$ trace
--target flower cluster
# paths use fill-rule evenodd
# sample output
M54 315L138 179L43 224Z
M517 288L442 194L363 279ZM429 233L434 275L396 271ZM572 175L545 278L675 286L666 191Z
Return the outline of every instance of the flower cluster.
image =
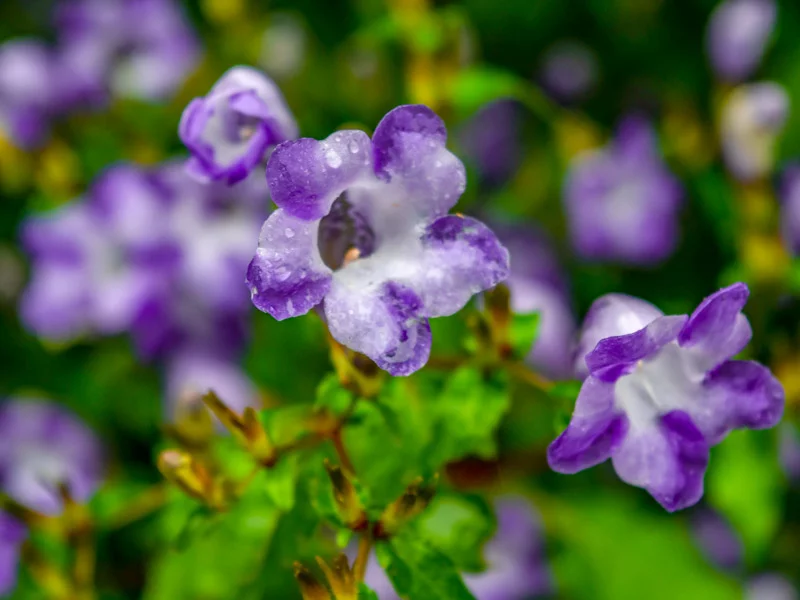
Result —
M580 354L588 374L580 391L570 425L548 448L548 461L554 470L564 473L575 473L611 458L618 476L629 484L644 488L670 512L695 504L703 494L703 479L712 446L720 442L733 428L761 429L776 426L783 414L784 390L767 368L755 362L730 359L745 347L752 334L748 320L741 312L750 293L744 284L735 284L706 298L691 315L667 316L645 301L618 294L605 295L593 304L582 329Z
M0 46L0 130L19 146L28 147L44 142L52 119L75 110L104 106L113 96L159 101L172 95L194 68L199 58L199 44L175 0L64 0L56 12L57 45L51 48L43 41L28 39L11 40Z

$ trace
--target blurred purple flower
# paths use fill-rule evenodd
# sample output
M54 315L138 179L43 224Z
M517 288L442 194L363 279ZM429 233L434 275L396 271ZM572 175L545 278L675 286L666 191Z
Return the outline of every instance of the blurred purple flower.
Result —
M691 532L696 543L709 561L718 568L730 571L734 571L740 568L744 563L744 545L739 535L721 515L709 509L700 509L692 513L690 522Z
M342 344L364 354L393 375L408 375L426 364L432 343L428 318L451 315L461 309L474 294L497 284L508 276L508 254L488 227L474 219L447 214L465 189L465 170L460 160L445 148L446 130L442 120L426 106L400 106L384 116L371 139L362 131L339 131L322 141L305 138L279 145L268 162L267 177L273 200L279 207L263 225L257 253L248 269L247 279L255 306L279 320L304 314L322 302L331 335Z
M780 198L782 206L781 217L781 230L786 247L793 256L800 256L800 164L793 164L784 170L781 180L780 191Z
M789 480L796 483L800 480L800 432L794 424L790 422L784 422L780 428L779 447L779 459L784 472Z
M579 42L570 40L561 40L548 48L542 57L539 76L544 88L556 99L565 102L570 102L580 100L590 93L596 84L598 76L598 67L596 57L589 47Z
M11 593L16 586L20 547L27 535L25 526L6 513L0 512L0 597Z
M53 110L55 89L53 82L55 74L54 59L51 51L44 44L34 40L20 39L6 42L0 46L0 131L16 144L24 148L29 148L42 142L48 133Z
M266 157L268 151L279 143L296 138L298 134L297 125L280 91L273 81L256 69L238 66L227 71L214 86L206 97L194 99L185 109L180 123L179 132L181 139L193 155L186 167L201 181L218 180L233 184L247 177Z
M681 203L682 191L679 182L667 168L658 152L655 134L646 119L634 116L625 118L620 124L615 139L604 148L576 157L568 172L564 192L564 200L572 243L579 256L589 260L608 260L637 265L648 265L665 259L675 250L678 234L678 215Z
M775 163L775 148L778 137L784 128L789 112L789 98L784 88L780 84L769 82L742 85L733 90L722 108L720 131L723 156L729 171L739 180L749 181L769 175Z
M110 168L93 185L86 199L64 207L50 214L33 217L23 225L22 242L32 260L31 280L22 298L20 310L23 321L40 336L56 340L68 340L86 333L114 334L127 330L144 303L154 296L169 278L177 259L177 251L170 237L165 215L169 201L168 195L153 177L129 165Z
M167 410L169 417L174 417L199 402L202 395L212 389L228 407L241 414L247 406L259 408L260 404L256 388L238 364L224 356L219 356L213 349L191 347L173 353L167 364Z
M799 596L797 590L785 576L775 573L765 573L752 578L746 585L744 597L745 600L798 600Z
M498 522L497 533L485 546L485 560L488 568L482 573L463 573L464 582L476 600L523 600L552 593L554 586L549 568L546 563L540 520L528 501L520 497L505 497L497 500L495 505ZM368 564L364 582L376 592L381 600L400 600L386 574L373 555Z
M104 471L104 456L103 447L92 431L66 409L55 404L41 400L17 398L0 405L0 489L17 502L43 514L58 515L64 508L59 486L65 486L71 498L79 502L85 502L93 495L102 480Z
M266 215L267 194L265 185L258 194L249 181L233 188L222 185L202 185L190 178L178 163L168 163L157 169L146 170L127 165L112 167L91 187L87 198L47 216L33 218L24 226L23 241L32 259L32 278L19 307L26 325L43 337L65 341L85 333L113 334L131 331L142 354L149 357L190 342L207 343L234 353L242 346L250 303L243 279L255 246L259 225Z
M769 38L776 22L777 7L774 0L727 0L717 5L710 18L707 34L707 49L712 66L718 77L726 81L739 82L752 75L761 62Z
M56 24L59 31L59 49L62 92L67 102L85 102L96 103L105 101L108 95L149 100L161 100L169 97L180 87L198 62L200 50L198 41L176 0L64 0L56 14Z
M539 311L541 320L538 337L526 360L532 366L542 371L545 375L555 378L570 378L573 371L573 338L576 326L570 302L565 275L551 246L550 241L543 232L533 227L502 225L492 223L492 227L505 247L509 250L511 270L506 282L511 292L511 307L514 312L525 313Z
M784 406L784 389L767 368L755 362L729 360L746 346L753 332L742 310L750 291L741 283L723 289L705 299L692 315L664 316L653 306L649 312L658 315L636 332L602 338L585 358L590 374L583 384L569 426L548 448L549 466L560 473L576 473L611 458L617 474L624 482L644 488L669 512L692 506L701 498L710 447L720 442L731 430L741 428L761 429L775 426L780 421ZM592 330L597 327L607 336L615 323L628 324L615 304L626 300L619 295L613 305L601 297L590 310L582 335L592 338L598 337ZM630 319L646 322L639 300L631 306Z
M522 112L522 108L518 102L510 99L501 99L485 105L464 125L458 136L458 141L468 162L476 167L482 182L490 186L502 186L515 174L522 160L522 143L520 131Z

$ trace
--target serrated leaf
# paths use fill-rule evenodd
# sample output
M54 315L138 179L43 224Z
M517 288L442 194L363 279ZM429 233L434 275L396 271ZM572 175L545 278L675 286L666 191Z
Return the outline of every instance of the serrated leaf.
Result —
M392 539L390 543L379 545L376 550L380 564L386 572L399 595L410 600L476 600L466 587L461 576L451 560L408 529Z
M495 432L510 405L510 399L507 383L503 375L486 376L474 368L465 367L453 372L439 396L428 403L428 411L435 425L434 443L428 454L428 458L433 468L438 468L441 464L467 456L474 455L484 458L492 458L496 452Z
M448 557L459 571L478 571L484 568L482 553L483 546L490 539L496 524L492 509L486 500L478 496L444 493L436 496L428 507L414 524L418 535L430 543Z
M707 497L710 503L726 517L741 535L749 558L757 560L768 550L780 524L782 509L783 477L769 433L744 430L733 432L718 446L712 450L712 458L706 480Z

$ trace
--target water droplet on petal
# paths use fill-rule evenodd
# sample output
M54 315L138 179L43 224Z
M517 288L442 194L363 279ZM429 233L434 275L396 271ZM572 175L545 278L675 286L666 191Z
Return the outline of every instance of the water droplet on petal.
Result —
M336 152L332 150L328 150L325 155L326 162L330 167L335 169L342 165L342 159L340 155Z
M287 238L290 238L294 237L295 233L293 229L289 228L286 228L285 230L285 234Z
M348 146L351 153L354 154L358 153L359 149L359 147L356 141L354 140L353 140L349 142L349 146Z

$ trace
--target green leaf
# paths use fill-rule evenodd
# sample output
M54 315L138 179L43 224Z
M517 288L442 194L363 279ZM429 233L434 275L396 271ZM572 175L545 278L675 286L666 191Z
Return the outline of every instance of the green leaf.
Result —
M742 596L738 584L704 560L682 523L658 507L653 507L655 512L641 510L626 496L610 493L593 486L584 496L562 494L556 498L538 498L536 504L542 513L549 539L555 541L549 555L560 596L576 600L638 600L643 597L642 590L647 590L647 600L673 600L677 598L701 598L705 600L726 600Z
M314 404L314 409L324 409L328 411L333 415L340 416L345 413L352 403L354 395L349 391L342 387L337 373L330 373L321 381L317 389L316 400Z
M281 458L275 466L265 472L265 488L268 496L276 508L282 511L288 511L293 508L295 500L295 493L298 475L298 458L297 454L291 454Z
M478 496L459 495L448 493L439 493L415 523L417 533L448 557L460 571L479 571L485 567L482 556L483 546L491 536L496 525L492 510L486 500Z
M749 559L756 561L771 547L771 543L780 525L782 510L783 478L770 433L743 430L733 432L714 450L706 480L707 498L712 505L724 514L742 536Z
M409 600L475 600L465 585L454 564L444 555L412 531L407 530L392 539L390 543L377 545L376 552L380 563L400 596Z
M380 600L377 593L368 588L364 583L360 583L358 593L358 600Z
M527 356L531 349L537 337L540 324L540 312L532 312L530 313L513 313L510 326L510 341L514 355L518 358L523 358Z
M429 463L435 470L446 462L472 455L488 459L496 454L496 444L495 433L510 404L507 382L503 373L485 376L479 371L470 367L464 367L452 373L439 396L428 401L428 411L435 426L434 442L427 453Z

